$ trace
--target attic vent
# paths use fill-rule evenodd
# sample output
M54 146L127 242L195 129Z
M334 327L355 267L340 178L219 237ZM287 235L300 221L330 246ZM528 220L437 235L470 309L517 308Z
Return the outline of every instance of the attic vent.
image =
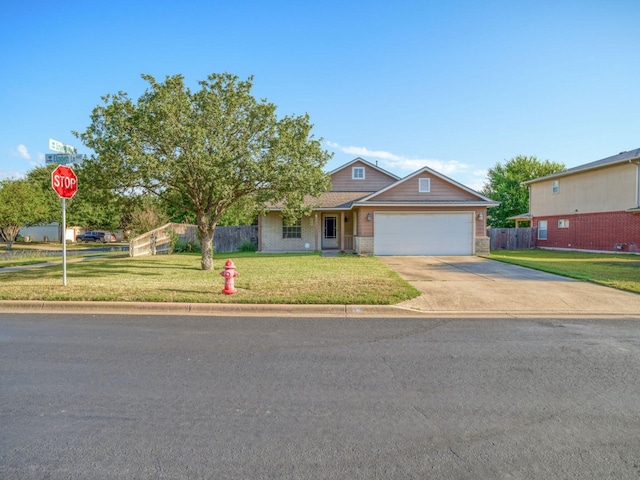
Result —
M419 178L419 192L422 193L426 193L430 192L430 178Z

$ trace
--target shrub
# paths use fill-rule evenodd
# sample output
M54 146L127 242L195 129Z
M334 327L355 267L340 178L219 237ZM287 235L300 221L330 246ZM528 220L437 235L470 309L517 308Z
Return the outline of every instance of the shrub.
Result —
M240 246L238 251L241 252L255 252L257 249L257 245L253 242L248 240L243 242Z

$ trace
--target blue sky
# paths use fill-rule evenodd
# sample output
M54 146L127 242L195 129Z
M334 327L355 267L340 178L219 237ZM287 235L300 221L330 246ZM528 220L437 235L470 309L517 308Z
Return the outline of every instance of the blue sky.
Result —
M328 172L358 156L402 177L426 165L470 187L482 188L488 168L521 154L561 162L570 167L640 147L640 4L637 0L435 1L320 1L316 2L270 1L74 1L7 0L0 15L0 178L19 177L44 161L49 137L77 147L80 153L90 153L70 132L87 128L91 112L105 94L125 91L136 100L147 87L140 74L149 74L162 81L167 75L182 74L190 87L214 72L229 72L244 78L254 75L254 95L277 104L279 115L308 113L326 149L336 154L327 166Z

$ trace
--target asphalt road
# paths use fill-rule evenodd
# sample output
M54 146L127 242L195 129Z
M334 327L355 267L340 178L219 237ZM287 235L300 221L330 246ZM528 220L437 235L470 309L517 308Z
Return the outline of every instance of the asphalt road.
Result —
M0 314L0 479L252 479L275 478L328 479L480 479L638 479L640 475L640 320L572 320L251 318L235 317Z

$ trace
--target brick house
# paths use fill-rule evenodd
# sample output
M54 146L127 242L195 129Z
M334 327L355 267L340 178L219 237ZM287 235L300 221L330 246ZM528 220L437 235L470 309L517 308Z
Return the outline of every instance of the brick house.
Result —
M401 178L374 165L361 158L357 158L329 173L333 188L319 197L306 200L313 206L312 214L301 219L293 226L284 225L278 206L271 207L269 213L258 219L259 252L288 252L332 250L365 254L388 255L468 255L489 253L489 239L486 235L486 208L496 206L496 202L449 178L427 167Z
M530 215L533 226L538 228L537 247L577 249L582 250L640 252L640 149L636 149L539 178L524 182L530 188Z

